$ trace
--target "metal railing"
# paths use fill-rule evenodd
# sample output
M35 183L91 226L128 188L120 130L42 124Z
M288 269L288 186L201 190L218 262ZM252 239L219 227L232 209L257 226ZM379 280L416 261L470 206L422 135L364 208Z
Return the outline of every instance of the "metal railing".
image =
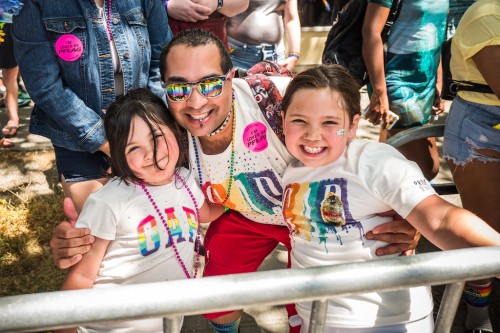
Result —
M284 304L302 301L314 301L310 332L321 332L324 322L328 298L367 292L397 290L415 286L448 284L444 294L436 321L435 332L449 332L452 325L462 291L464 281L490 277L500 275L500 247L486 247L419 254L415 256L384 259L364 262L303 269L288 269L187 280L120 286L110 288L64 291L4 297L0 298L0 332L23 332L75 326L99 321L164 317L164 332L175 332L179 330L176 319L180 316L243 308L255 305L269 305Z

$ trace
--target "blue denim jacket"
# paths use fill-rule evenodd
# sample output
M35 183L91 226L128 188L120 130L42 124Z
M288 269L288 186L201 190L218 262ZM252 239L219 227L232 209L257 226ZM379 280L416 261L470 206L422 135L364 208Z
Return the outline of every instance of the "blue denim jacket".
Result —
M14 17L12 30L15 46L15 53L25 85L35 105L30 122L30 132L50 138L54 145L76 151L96 152L106 139L103 123L103 111L115 100L114 75L110 47L106 31L94 0L24 0L24 6L19 15ZM164 99L164 94L161 86L159 68L159 58L162 47L171 41L172 35L162 0L113 0L112 5L110 27L117 50L123 74L125 91L141 87L147 87L156 94ZM70 34L77 37L83 45L83 54L74 61L65 61L56 54L55 44L60 36Z

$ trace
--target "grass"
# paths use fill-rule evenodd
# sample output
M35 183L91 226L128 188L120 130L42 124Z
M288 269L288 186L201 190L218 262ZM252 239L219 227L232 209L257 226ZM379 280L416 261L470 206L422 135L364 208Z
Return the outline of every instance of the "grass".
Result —
M0 236L0 297L50 291L59 290L66 273L54 266L51 256L49 244L52 231L55 225L64 218L62 210L63 194L59 187L54 186L53 194L30 196L19 194L17 186L10 190L0 185ZM13 165L20 157L19 153L15 154L2 152L2 164L9 162ZM29 157L36 159L33 155Z

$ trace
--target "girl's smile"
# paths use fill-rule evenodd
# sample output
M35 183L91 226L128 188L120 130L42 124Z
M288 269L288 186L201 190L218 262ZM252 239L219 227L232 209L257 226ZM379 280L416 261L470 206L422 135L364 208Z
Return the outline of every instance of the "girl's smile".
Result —
M306 166L317 167L329 164L337 160L345 150L347 143L355 137L359 116L355 116L352 124L350 123L348 113L344 106L344 102L339 93L328 88L318 89L304 88L296 91L287 110L284 120L284 130L286 145L289 152Z

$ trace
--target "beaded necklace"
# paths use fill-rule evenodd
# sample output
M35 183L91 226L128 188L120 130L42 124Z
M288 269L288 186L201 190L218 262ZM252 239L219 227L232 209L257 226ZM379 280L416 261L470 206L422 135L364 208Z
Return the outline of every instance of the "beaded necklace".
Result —
M227 194L224 200L219 204L224 205L229 198L231 192L233 180L234 163L235 147L235 137L236 123L235 100L234 94L233 92L232 104L232 108L229 112L233 114L232 128L231 151L231 153L229 179ZM195 154L197 171L198 173L200 188L203 188L203 183L201 169L201 165L199 159L199 155L197 146L196 141L193 135L191 135L193 145Z
M232 113L232 109L231 109L221 125L215 130L206 136L209 137L214 136L223 130L229 121L230 117Z
M109 42L113 41L113 37L112 32L110 26L111 22L112 6L112 0L109 0L104 3L106 4L107 2L107 8L105 16L106 16L107 28Z
M196 214L197 220L197 238L195 271L193 276L191 276L184 262L181 258L179 252L175 243L172 236L170 229L166 220L164 216L160 210L156 202L143 182L138 183L141 187L151 203L156 212L159 216L164 226L167 231L169 240L172 245L175 255L185 274L188 279L197 277L198 270L200 261L200 247L201 239L199 222L200 224L200 216L197 202L192 192L186 183L184 179L175 172L174 174L175 180L179 180L188 193L195 207Z

